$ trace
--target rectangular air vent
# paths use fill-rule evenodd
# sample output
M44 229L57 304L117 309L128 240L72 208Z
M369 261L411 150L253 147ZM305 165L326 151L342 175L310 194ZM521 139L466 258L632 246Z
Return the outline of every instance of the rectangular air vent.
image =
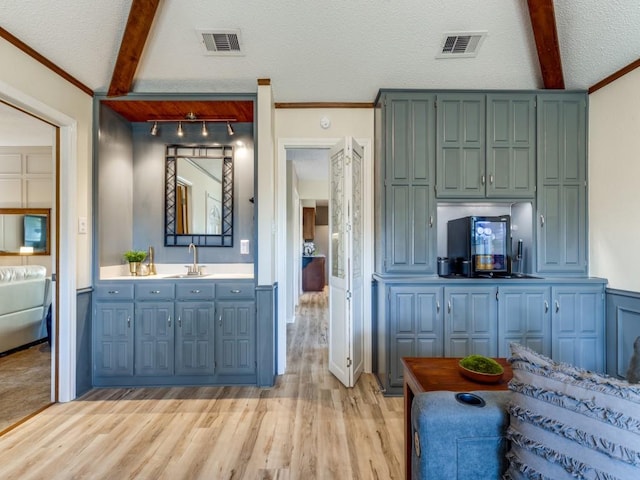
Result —
M461 32L459 33L446 33L443 37L440 50L436 58L454 58L475 57L487 33L488 32Z
M241 48L241 39L239 30L198 30L201 43L205 50L205 55L244 55Z

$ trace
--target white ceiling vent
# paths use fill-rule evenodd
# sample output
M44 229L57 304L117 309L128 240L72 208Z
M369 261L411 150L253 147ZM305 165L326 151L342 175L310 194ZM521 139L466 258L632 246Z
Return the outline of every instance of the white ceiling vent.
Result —
M223 30L197 30L198 34L206 55L237 56L245 54L241 49L241 43L240 30L235 29L233 30L225 29Z
M446 33L443 37L440 50L436 58L456 58L475 57L483 41L487 34L487 32L460 32L456 33Z

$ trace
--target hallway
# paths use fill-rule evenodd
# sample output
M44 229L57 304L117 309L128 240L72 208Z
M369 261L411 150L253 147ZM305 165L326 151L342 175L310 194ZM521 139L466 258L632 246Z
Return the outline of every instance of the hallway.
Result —
M207 387L94 389L80 399L66 404L56 404L0 438L0 463L5 477L26 479L113 478L162 479L400 479L403 475L403 398L386 398L381 395L375 378L370 374L363 375L354 389L346 389L327 371L327 300L322 293L306 293L301 299L296 323L288 324L288 368L286 374L278 377L274 388L238 387Z

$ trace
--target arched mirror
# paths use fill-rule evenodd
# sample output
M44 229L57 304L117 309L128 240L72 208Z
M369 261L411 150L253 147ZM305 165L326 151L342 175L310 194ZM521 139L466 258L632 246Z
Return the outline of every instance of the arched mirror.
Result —
M6 256L27 255L50 255L50 209L42 208L0 208L0 255Z
M166 150L165 165L166 170L165 181L165 246L186 246L192 243L198 246L233 247L233 147L229 145L219 146L200 146L168 145Z

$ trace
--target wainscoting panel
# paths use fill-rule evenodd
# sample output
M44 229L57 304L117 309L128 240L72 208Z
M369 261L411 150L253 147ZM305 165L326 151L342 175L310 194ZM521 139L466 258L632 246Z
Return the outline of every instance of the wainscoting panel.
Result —
M81 396L92 388L92 377L91 373L92 357L91 347L92 343L91 326L91 322L92 288L77 290L77 299L76 312L77 316L76 347L76 393L77 397Z
M607 307L606 316L606 370L609 375L624 378L633 352L633 342L640 334L640 293L611 289L606 290L606 303Z

